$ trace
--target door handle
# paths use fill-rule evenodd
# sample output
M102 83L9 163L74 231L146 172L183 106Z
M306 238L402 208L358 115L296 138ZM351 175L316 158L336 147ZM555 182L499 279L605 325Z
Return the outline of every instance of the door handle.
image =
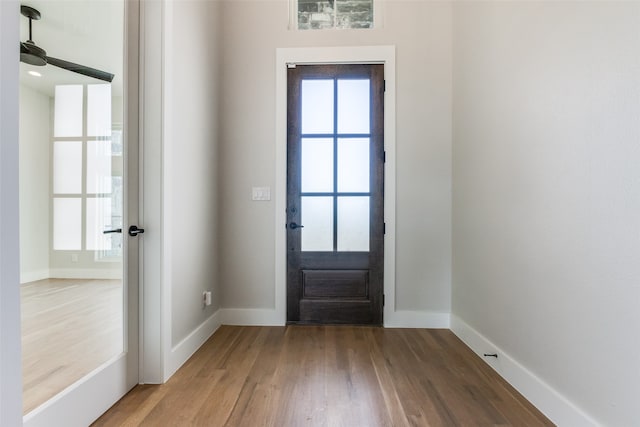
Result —
M139 228L135 225L131 225L128 230L128 233L129 235L134 237L145 232L146 231L142 228Z
M299 228L304 228L304 226L302 225L298 225L297 223L293 222L289 224L289 228L293 230Z
M104 230L103 233L103 234L118 233L122 233L122 229L121 228L117 228L117 229Z

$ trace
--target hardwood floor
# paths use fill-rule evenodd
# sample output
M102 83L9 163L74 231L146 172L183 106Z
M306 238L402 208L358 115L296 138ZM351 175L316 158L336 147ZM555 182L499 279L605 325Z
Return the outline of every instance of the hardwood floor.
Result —
M554 425L503 380L448 330L400 329L336 326L243 327L222 326L165 385L139 385L95 422L93 426L270 426L279 427L322 426L368 427L381 426L547 426Z
M123 322L122 284L120 280L89 280L47 279L21 285L22 345L23 391L23 414L29 412L122 351L123 345L122 321Z

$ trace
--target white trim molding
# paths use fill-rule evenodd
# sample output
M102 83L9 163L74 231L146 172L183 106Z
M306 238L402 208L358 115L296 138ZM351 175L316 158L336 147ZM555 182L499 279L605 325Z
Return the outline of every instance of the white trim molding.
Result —
M493 343L454 314L451 314L451 329L459 338L520 393L557 425L566 426L596 427L601 425L571 402L564 396L530 371L507 353ZM497 354L498 358L489 358L483 357L484 352Z
M166 366L165 379L170 378L197 350L214 334L221 325L221 310L219 309L181 341L171 349L169 359Z
M393 311L390 320L385 317L384 326L388 328L416 328L439 329L450 329L450 313L445 312L419 311L402 310L398 311Z
M165 37L171 37L165 34L165 7L168 2L140 1L140 22L140 118L139 153L141 161L139 183L141 193L139 215L140 225L147 229L147 233L139 241L142 263L140 286L140 368L139 377L140 383L163 383L166 379L164 375L165 362L169 359L170 344L167 326L171 324L171 313L167 309L170 304L170 295L166 295L170 285L166 279L167 270L171 267L166 265L166 229L163 208L164 180L163 176L164 116L164 74Z
M275 214L275 311L272 316L276 324L284 325L286 321L286 230L284 226L286 222L286 210L287 136L287 64L364 63L384 63L384 76L386 84L385 100L384 137L386 155L385 172L385 193L384 198L386 231L384 257L384 291L386 298L384 313L385 325L389 322L393 324L398 323L395 308L395 234L396 164L396 119L395 112L396 102L395 81L396 57L395 46L363 46L357 47L280 48L276 49L276 168L274 206ZM231 316L237 324L245 324L244 320L257 320L264 317L251 312L251 319L246 318L250 313L245 311L237 311Z
M20 283L24 284L41 280L48 279L122 279L123 273L121 268L115 269L89 269L59 268L50 269L27 272L21 272L20 277Z
M45 269L41 270L25 272L20 272L20 284L24 284L41 280L47 279L51 277L49 269Z
M221 309L221 316L222 324L227 325L256 326L280 326L285 325L278 310L269 309L225 308L227 309Z
M127 358L127 353L122 353L115 358L105 363L98 368L24 416L23 427L55 427L59 426L72 427L80 427L89 425L105 412L125 394L132 388L127 383L127 378L120 373L126 372Z
M19 93L19 61L18 50L14 48L19 40L19 2L14 0L0 1L0 236L0 316L0 425L7 426L20 425L22 414L22 389L20 308L19 235L19 188L18 184L19 134Z
M114 269L84 269L62 268L60 269L50 269L48 278L71 279L122 279L123 275L122 268Z

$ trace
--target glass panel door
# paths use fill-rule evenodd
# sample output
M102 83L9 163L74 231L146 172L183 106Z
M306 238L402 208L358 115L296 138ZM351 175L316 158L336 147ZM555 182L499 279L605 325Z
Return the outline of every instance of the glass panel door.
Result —
M46 45L48 54L114 74L113 81L105 81L49 64L41 68L21 62L20 109L20 216L23 383L24 425L59 425L88 424L133 385L131 378L137 379L137 344L129 339L137 338L137 280L125 279L124 261L128 242L122 235L126 216L125 193L137 195L137 188L129 186L125 168L128 149L136 153L137 141L122 135L136 135L137 118L132 115L125 117L125 112L137 105L137 90L125 91L127 81L137 81L137 69L124 70L125 14L137 22L138 3L117 0L108 2L74 2L72 9L66 1L39 3L41 19L33 22L35 43ZM137 256L134 252L127 262L129 269L137 269ZM74 413L58 409L66 406L78 408ZM36 81L29 71L37 71L41 77ZM22 33L29 24L24 19ZM125 77L125 70L136 78Z
M298 65L288 68L287 265L287 321L291 323L329 323L382 324L382 290L384 242L383 195L384 176L383 123L383 106L384 94L383 65L350 64Z

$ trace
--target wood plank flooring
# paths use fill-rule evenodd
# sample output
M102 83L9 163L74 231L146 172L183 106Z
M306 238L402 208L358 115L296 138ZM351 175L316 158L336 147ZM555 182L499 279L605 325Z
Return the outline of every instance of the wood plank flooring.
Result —
M121 280L57 279L47 279L21 285L22 349L23 384L23 414L29 412L121 352L123 348L123 307L122 284Z
M283 427L316 426L372 427L379 426L549 426L553 424L485 364L449 330L391 329L367 327L332 326L245 327L222 326L165 385L139 385L95 422L93 426L266 426Z

